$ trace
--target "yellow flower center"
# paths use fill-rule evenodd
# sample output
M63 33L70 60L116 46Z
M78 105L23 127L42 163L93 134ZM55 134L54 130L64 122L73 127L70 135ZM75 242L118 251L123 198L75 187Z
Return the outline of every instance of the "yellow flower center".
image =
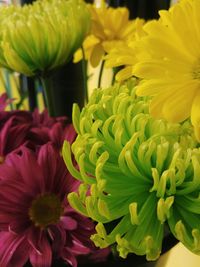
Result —
M51 224L54 224L58 222L63 212L63 209L62 204L59 198L54 194L46 194L38 196L36 199L35 198L32 202L31 206L29 210L29 218L34 222L35 226L37 226L43 228Z

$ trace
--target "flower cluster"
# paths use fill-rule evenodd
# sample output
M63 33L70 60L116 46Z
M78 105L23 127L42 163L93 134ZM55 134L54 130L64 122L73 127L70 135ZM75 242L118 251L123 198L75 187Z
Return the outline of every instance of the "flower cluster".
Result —
M134 64L138 61L136 49L136 45L138 41L139 40L145 36L146 34L143 28L145 22L143 19L137 18L133 21L134 28L131 33L127 39L120 43L118 43L107 51L108 52L104 58L105 60L105 67L118 67L122 68L116 73L115 79L118 81L123 81L133 76L133 68Z
M182 0L168 11L160 11L160 20L153 21L146 25L144 29L148 35L138 43L138 62L133 71L135 75L143 79L143 81L138 88L137 93L140 95L150 95L154 97L150 106L150 111L153 116L158 117L163 117L172 122L179 122L184 120L191 116L191 121L194 126L197 139L200 140L199 122L200 120L200 95L199 91L200 85L199 72L200 68L199 61L199 52L198 48L200 41L200 33L199 35L200 26L198 14L200 6L199 0ZM146 54L142 53L145 49Z
M95 244L103 248L116 243L120 256L126 258L128 253L135 253L139 255L146 255L147 260L154 260L158 258L161 252L164 228L169 227L174 236L193 252L199 254L200 227L199 223L200 215L199 205L200 173L200 149L196 148L197 145L194 138L191 124L187 121L183 124L171 124L163 120L153 118L149 113L149 99L143 99L135 96L135 81L129 81L126 85L116 85L105 90L96 89L92 95L90 100L80 114L78 107L74 106L73 122L78 135L70 150L69 144L64 143L63 156L69 170L82 184L78 192L73 192L69 194L68 198L71 205L80 212L92 218L98 222L96 229L97 233L91 237ZM80 170L75 169L70 158L71 150L79 166Z
M45 110L40 114L37 109L34 112L14 110L15 111L5 111L4 109L9 101L4 94L2 95L0 101L0 157L2 162L9 153L16 149L21 145L25 144L30 147L36 151L38 146L51 142L58 151L61 149L63 141L67 140L71 143L74 139L76 135L72 125L68 121L67 117L54 117L56 118L49 117L47 110Z
M0 39L1 43L0 48L0 65L4 67L24 74L28 76L39 75L43 75L49 71L65 64L69 61L74 52L80 47L82 42L90 27L90 17L89 12L85 4L82 0L41 0L43 1L38 0L32 5L26 5L22 7L17 6L1 7L0 12L1 16L0 35Z
M113 47L122 45L140 28L140 24L144 23L142 19L132 20L129 19L129 12L127 8L114 8L106 6L105 2L103 0L101 6L97 7L96 5L88 5L91 14L92 24L91 28L90 33L86 38L83 43L83 47L86 59L89 60L92 66L96 67L102 59L105 53L109 52ZM74 54L74 62L77 62L82 59L83 55L80 49Z
M150 113L156 118L164 118L171 122L181 122L190 117L194 128L196 137L199 142L200 138L200 104L200 95L199 91L200 85L200 75L199 50L200 36L199 32L200 26L198 13L200 5L198 0L181 0L167 11L165 10L159 11L160 18L157 20L153 20L146 23L143 28L143 32L136 41L132 36L125 46L113 49L107 57L108 61L107 65L111 67L121 65L127 66L116 77L116 79L122 81L134 75L143 81L138 85L137 94L141 96L154 96L150 105Z
M0 199L0 266L4 267L13 266L23 267L25 263L29 260L33 267L50 267L53 261L57 259L62 259L72 266L77 266L77 256L90 255L92 260L94 252L96 254L94 260L104 260L109 253L109 249L98 251L90 240L90 236L94 233L94 225L91 220L77 213L69 204L66 197L69 192L76 192L80 183L71 176L66 167L60 154L61 147L64 140L68 140L71 143L75 138L76 134L72 125L68 123L65 117L50 118L46 110L40 115L36 109L33 113L26 111L3 111L8 101L4 94L0 99L0 184L1 188Z

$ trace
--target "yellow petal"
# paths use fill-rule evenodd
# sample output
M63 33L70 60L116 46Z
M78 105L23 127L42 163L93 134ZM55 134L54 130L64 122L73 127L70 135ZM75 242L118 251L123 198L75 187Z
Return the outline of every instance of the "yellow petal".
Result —
M193 125L200 127L200 93L198 90L198 93L196 95L192 104L191 117L191 121ZM199 89L200 91L200 88Z
M162 67L162 65L158 62L151 60L153 61L140 62L135 65L133 69L133 71L134 75L141 78L150 79L159 78L164 76L166 69Z
M104 52L103 48L101 44L97 44L93 49L92 54L91 52L90 60L92 67L97 67L104 54Z
M191 85L190 84L190 89L188 90L189 85L185 84L179 87L172 87L167 90L160 93L156 96L153 99L150 105L150 113L151 113L153 117L160 118L164 118L171 122L179 122L185 120L190 114L193 101L196 92L197 86L194 82L193 86Z
M74 53L73 60L73 62L76 63L80 61L83 57L82 51L83 50L79 49Z
M194 125L194 130L195 136L198 142L200 142L200 125Z
M127 66L129 67L126 67L118 72L116 76L116 80L118 81L122 81L127 79L131 77L132 77L132 66Z
M153 96L158 94L166 90L166 88L172 88L170 87L174 84L164 81L160 79L152 79L150 80L146 80L142 81L137 85L136 90L136 94L139 96Z
M197 86L195 83L193 85L187 84L183 85L172 94L171 95L164 104L162 111L164 118L165 118L170 122L179 122L183 121L189 117L190 117L192 105L196 92Z

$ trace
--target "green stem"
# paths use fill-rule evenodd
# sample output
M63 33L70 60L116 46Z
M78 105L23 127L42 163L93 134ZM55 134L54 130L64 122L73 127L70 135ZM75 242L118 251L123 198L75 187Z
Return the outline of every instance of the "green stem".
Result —
M40 78L44 92L45 101L43 102L46 102L47 108L50 116L56 116L56 111L54 103L53 89L54 91L52 80L50 76L48 78L47 76L45 77L44 76L40 77Z
M104 67L105 61L104 59L101 63L99 74L98 84L98 88L100 88L101 87L102 77Z
M5 69L4 71L5 77L6 82L5 80L5 86L6 92L9 98L12 98L13 97L12 93L13 94L10 80L10 76L9 71ZM10 109L13 110L13 104L11 101L10 105Z
M82 51L83 58L82 59L82 69L83 79L84 95L84 103L85 105L88 101L88 85L87 81L88 83L87 79L88 81L87 74L87 63L84 50L83 47L81 47Z

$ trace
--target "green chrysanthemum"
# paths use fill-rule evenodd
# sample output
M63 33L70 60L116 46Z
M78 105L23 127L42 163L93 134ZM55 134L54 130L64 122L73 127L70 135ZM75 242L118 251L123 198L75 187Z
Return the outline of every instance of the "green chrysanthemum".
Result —
M0 65L4 67L24 74L30 76L37 74L43 74L68 62L75 50L79 48L89 29L90 23L90 15L85 3L81 0L38 0L33 5L29 5L22 7L0 7L0 17L3 13L3 17L0 21L2 22L0 28Z
M141 98L136 98L133 80L126 85L113 87L104 90L96 89L93 94L88 104L80 113L78 107L74 107L73 121L78 135L71 149L79 166L79 170L73 167L69 145L65 142L63 150L63 155L68 168L74 176L82 182L78 194L73 192L67 197L73 207L98 222L96 229L97 233L91 237L97 246L105 247L116 242L120 256L125 258L128 253L135 253L139 255L146 255L147 260L154 260L158 258L161 251L165 225L168 225L174 236L193 252L200 254L200 200L199 196L200 182L200 151L193 140L193 135L189 121L182 124L170 124L163 120L156 120L149 115L148 106L148 101Z

